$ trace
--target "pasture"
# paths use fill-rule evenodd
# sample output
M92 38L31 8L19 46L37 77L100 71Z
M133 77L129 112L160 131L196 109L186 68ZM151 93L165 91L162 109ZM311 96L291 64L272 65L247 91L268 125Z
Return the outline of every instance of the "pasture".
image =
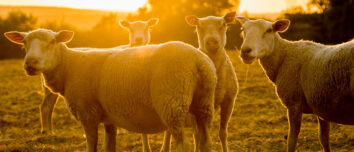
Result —
M42 98L42 92L39 76L31 77L25 75L22 64L23 60L0 60L0 151L41 151L45 152L56 151L85 151L85 140L83 128L81 126L68 111L65 104L62 99L58 101L54 110L53 119L53 125L54 135L41 135L40 130L39 108ZM259 64L255 63L249 66L241 62L237 51L227 51L235 68L239 81L240 88L232 117L229 124L229 147L231 152L266 151L286 151L286 135L288 131L288 124L286 114L286 109L280 103L275 93L274 87L268 80ZM303 152L321 151L322 150L317 137L317 120L315 116L309 115L304 115L298 142L297 150ZM336 124L331 124L330 140L332 151L339 152L343 152L354 151L354 126L348 126ZM127 132L125 135L118 134L116 147L117 151L132 151L137 152L142 151L141 137L139 133ZM221 151L220 142L218 139L218 117L215 117L212 129L213 150L217 151ZM159 151L162 144L163 134L150 135L150 144L153 151ZM98 147L99 151L103 151L103 125L101 125L99 131L99 138ZM173 141L172 143L173 152L175 151ZM248 75L246 75L248 69Z

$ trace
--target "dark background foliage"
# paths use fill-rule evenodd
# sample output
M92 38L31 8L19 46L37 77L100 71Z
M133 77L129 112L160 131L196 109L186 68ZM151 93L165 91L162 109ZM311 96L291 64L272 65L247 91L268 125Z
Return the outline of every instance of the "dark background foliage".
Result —
M148 5L139 9L137 13L131 13L125 19L129 21L142 20L147 20L151 18L156 17L160 19L159 24L151 30L152 43L160 43L173 40L177 40L192 44L197 47L197 37L194 28L187 25L184 19L186 15L196 15L199 17L203 17L211 15L221 16L230 11L237 11L239 4L239 0L229 1L231 0L196 0L192 1L182 0L148 0ZM304 39L327 44L335 44L347 41L354 37L354 5L353 0L311 0L308 4L309 8L317 8L318 12L309 13L298 7L289 9L281 13L281 18L287 18L291 20L291 25L287 32L282 34L283 37L292 40ZM72 42L68 43L69 47L96 47L103 48L112 47L129 43L127 31L119 26L116 12L103 16L91 29L87 30L80 29L68 23L59 20L49 21L39 24L36 16L19 11L10 11L6 17L0 18L0 33L13 30L22 31L29 31L38 28L47 28L57 32L62 29L66 29L75 31L75 36ZM24 56L24 52L15 44L10 43L2 34L0 37L0 59L13 58L20 58ZM226 48L230 50L234 50L240 47L242 40L240 36L240 23L230 25L227 35L228 38Z

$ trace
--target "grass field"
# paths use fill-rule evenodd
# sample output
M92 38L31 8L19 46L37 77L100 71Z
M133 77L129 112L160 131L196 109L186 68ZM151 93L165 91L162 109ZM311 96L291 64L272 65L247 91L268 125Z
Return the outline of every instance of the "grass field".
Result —
M79 124L68 111L63 100L59 100L55 108L53 116L53 128L56 135L41 135L40 130L39 107L42 97L40 80L39 76L31 77L25 76L22 66L22 60L2 60L0 63L0 151L41 151L45 152L56 151L85 151L85 141L83 128ZM274 92L274 88L265 75L258 63L250 64L247 81L245 81L248 66L241 63L237 53L234 51L229 53L237 73L240 85L240 91L234 108L234 112L231 120L229 124L229 147L231 152L257 151L285 151L286 147L286 143L285 136L288 130L288 126L286 114L286 109L281 105ZM303 152L322 151L317 136L317 120L315 116L309 115L305 115L303 118L302 128L299 137L297 150ZM354 151L354 126L347 126L335 124L331 124L330 142L334 152L343 152ZM117 151L142 151L140 134L129 132L126 134L117 136L117 143L116 147ZM214 121L212 130L213 148L216 151L221 151L217 133L218 121L218 116ZM150 143L153 151L158 151L162 143L163 134L150 135ZM103 151L102 145L103 141L103 125L99 130L99 151Z

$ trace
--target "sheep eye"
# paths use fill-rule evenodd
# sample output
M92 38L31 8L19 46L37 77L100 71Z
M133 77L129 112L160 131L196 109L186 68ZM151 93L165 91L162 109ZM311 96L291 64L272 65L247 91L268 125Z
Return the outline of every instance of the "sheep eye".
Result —
M267 29L266 33L271 33L272 31L271 27L270 29Z

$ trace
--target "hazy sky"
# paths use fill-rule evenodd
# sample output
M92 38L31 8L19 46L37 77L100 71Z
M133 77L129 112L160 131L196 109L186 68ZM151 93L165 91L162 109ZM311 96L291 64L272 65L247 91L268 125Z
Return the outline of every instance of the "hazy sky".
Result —
M146 0L0 0L0 5L28 5L55 6L59 6L68 7L79 8L100 9L116 10L127 11L135 11L146 3Z
M134 11L138 8L142 6L146 3L146 0L0 0L0 5L30 5L53 6L60 6L78 8L102 9L114 10L129 11ZM246 10L249 12L254 13L275 12L279 12L284 9L294 6L299 5L305 6L308 0L241 0L240 4L239 11L242 12Z
M276 12L280 12L280 11L290 7L297 6L301 6L305 7L307 3L310 0L241 0L240 3L239 10L240 12L247 11L253 13L257 13Z

